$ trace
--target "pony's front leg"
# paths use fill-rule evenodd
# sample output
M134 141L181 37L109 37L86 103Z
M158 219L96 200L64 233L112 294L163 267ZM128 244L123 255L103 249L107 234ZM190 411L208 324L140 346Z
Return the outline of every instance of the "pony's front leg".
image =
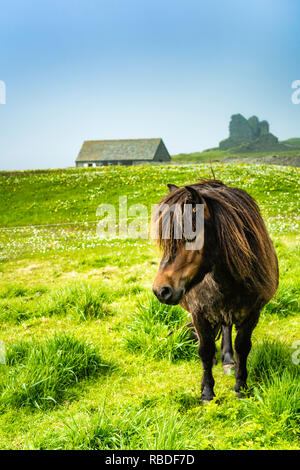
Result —
M200 315L193 317L193 322L196 330L199 337L199 345L198 352L200 357L202 361L203 369L203 374L201 384L201 396L202 402L207 402L212 400L215 395L213 389L214 385L214 381L212 373L212 369L215 352L215 337L214 330L208 321Z
M236 364L236 381L235 390L239 398L243 398L243 391L246 390L247 384L247 358L249 353L251 349L251 337L253 330L257 324L260 312L258 311L251 315L241 326L237 327L237 334L235 342Z
M232 343L232 326L227 325L223 325L222 328L222 336L221 347L222 361L223 369L224 373L228 374L232 373L231 372L234 368L235 360L234 362Z

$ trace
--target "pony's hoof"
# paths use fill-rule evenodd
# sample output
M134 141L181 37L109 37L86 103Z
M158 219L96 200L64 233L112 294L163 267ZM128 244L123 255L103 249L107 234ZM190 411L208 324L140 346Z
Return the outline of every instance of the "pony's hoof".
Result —
M202 394L201 397L201 403L203 404L211 402L215 396L215 394L214 393L210 394L212 393L208 393L206 394Z
M234 374L235 366L234 364L226 364L224 365L223 366L223 370L224 374L228 375L232 375Z
M239 391L240 392L236 392L236 396L238 399L242 399L245 398L245 394Z
M201 398L201 403L204 404L210 403L212 401L213 397L211 398Z

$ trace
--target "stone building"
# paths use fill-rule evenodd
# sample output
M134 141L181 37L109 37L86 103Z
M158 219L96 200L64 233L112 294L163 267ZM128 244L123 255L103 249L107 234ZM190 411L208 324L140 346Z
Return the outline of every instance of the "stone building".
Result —
M133 165L156 162L169 162L171 158L165 145L161 138L155 138L151 139L137 139L113 140L85 141L83 144L76 160L76 167L91 167L113 165Z

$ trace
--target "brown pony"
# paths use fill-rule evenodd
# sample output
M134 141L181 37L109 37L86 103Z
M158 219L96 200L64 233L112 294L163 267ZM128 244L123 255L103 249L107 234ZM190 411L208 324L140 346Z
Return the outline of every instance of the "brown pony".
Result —
M231 336L232 324L236 326L235 355L236 382L235 389L238 396L242 397L242 390L246 388L247 371L246 364L251 347L251 334L258 321L261 309L273 296L277 290L279 273L276 253L256 203L253 198L241 189L228 186L217 180L202 180L198 183L180 188L174 185L168 185L170 192L159 202L157 214L153 222L158 234L158 243L164 253L153 286L153 291L161 303L172 304L179 304L191 313L192 322L199 340L199 355L203 363L202 392L202 401L209 401L214 397L212 368L215 351L215 339L218 332L222 330L222 358L223 366L230 366L234 363ZM165 238L162 234L163 215L173 206L178 204L184 212L187 203L193 206L193 215L199 208L201 203L204 207L204 240L202 248L193 250L186 250L187 238L173 237L178 221L173 212L169 210L170 231L171 237Z

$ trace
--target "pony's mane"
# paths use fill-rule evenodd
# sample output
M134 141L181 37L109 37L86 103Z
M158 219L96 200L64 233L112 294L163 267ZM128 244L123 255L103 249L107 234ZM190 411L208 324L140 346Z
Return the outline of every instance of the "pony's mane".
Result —
M273 285L277 284L278 270L277 261L274 255L274 248L255 200L243 190L235 187L229 187L218 180L202 180L195 184L189 185L192 189L196 191L199 198L198 203L205 203L209 212L213 230L215 230L218 246L223 262L235 279L257 289L275 290ZM161 222L164 211L159 212L153 223L158 224L158 244L166 256L174 255L185 240L178 240L173 237L176 221L170 212L170 225L171 237L167 239L162 238ZM183 205L192 201L191 192L185 187L181 187L165 196L158 204L158 210L164 203L165 207L177 204Z

